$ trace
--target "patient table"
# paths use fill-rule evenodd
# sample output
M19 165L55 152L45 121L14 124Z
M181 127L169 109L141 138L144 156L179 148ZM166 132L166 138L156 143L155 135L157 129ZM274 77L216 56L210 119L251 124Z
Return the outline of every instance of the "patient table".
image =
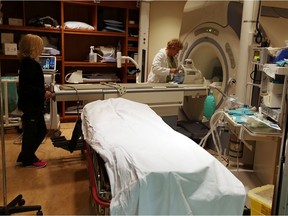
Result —
M144 214L153 215L163 214L168 215L174 214L181 215L242 215L246 196L245 188L241 182L224 166L216 159L192 140L172 129L147 105L119 97L99 100L86 104L81 115L84 140L87 144L90 178L92 182L91 191L95 195L94 200L97 204L109 209L111 215L140 215ZM99 167L95 167L99 162L95 155L99 155L106 170L106 176L101 178L108 180L108 184L95 181L99 176ZM100 184L111 191L111 195L99 196L106 192L99 188Z
M54 101L82 101L89 102L101 99L101 100L119 97L149 105L159 116L167 116L178 115L178 110L181 105L182 107L185 96L195 98L206 97L208 89L208 86L201 84L168 84L163 83L159 84L155 83L123 83L119 84L113 83L102 83L98 84L74 84L54 85Z

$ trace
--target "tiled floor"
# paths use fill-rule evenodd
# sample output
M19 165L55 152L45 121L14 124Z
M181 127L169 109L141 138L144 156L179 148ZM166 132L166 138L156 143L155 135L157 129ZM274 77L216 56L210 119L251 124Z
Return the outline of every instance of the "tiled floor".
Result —
M221 157L218 157L219 160L220 158L220 162L228 168L242 183L244 186L247 194L246 199L245 205L250 209L250 200L248 194L248 193L250 190L263 185L255 173L252 168L249 168L242 163L237 163L237 162L236 158L232 158L228 156L224 157L226 160L221 160ZM217 154L218 153L210 149L207 151L217 158ZM229 162L227 163L227 158Z
M6 178L7 204L19 194L22 194L25 201L25 206L32 205L42 205L42 210L44 215L86 215L93 214L94 212L91 207L90 200L89 184L86 163L80 151L76 151L72 153L60 148L57 148L53 146L49 137L43 142L37 152L38 157L48 162L47 167L39 169L33 168L27 168L16 166L15 162L20 151L21 145L17 140L19 135L15 129L5 129L5 146L6 152L5 156L6 160ZM75 124L73 123L65 123L61 125L61 132L67 139L71 139L71 134ZM0 200L2 206L3 204L3 179L1 174ZM23 214L28 214L35 215L36 212L28 212ZM2 174L2 154L1 156L1 172Z
M250 204L250 200L248 194L249 190L250 190L257 187L262 186L262 184L258 178L253 171L254 170L244 169L238 169L234 167L229 167L230 171L242 182L245 188L247 194L246 199L246 205L250 210L251 205Z

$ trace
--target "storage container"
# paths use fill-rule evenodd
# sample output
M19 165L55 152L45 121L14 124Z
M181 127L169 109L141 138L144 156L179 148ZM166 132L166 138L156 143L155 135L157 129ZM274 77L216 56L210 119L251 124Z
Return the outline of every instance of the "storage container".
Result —
M274 83L270 82L268 83L268 87L267 91L272 93L275 94L282 95L283 91L283 88L284 84L282 83Z
M253 189L248 192L248 197L250 198L251 208L251 215L271 215L272 204L273 198L274 189L274 185L263 185L265 186L258 187Z

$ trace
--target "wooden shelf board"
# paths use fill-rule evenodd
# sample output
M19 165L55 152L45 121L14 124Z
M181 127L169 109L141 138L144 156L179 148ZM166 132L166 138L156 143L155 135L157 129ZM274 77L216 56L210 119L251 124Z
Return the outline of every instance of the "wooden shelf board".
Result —
M90 30L91 31L87 30L78 30L68 29L64 29L64 33L67 34L71 34L86 35L101 36L118 37L125 37L126 35L125 33L113 32L102 31Z
M5 25L0 25L0 29L2 30L17 31L22 31L39 32L56 33L61 33L61 28L51 28L41 27L25 26L21 26Z
M116 62L114 63L97 62L94 63L81 61L80 61L65 61L64 64L64 66L77 66L94 67L117 67Z

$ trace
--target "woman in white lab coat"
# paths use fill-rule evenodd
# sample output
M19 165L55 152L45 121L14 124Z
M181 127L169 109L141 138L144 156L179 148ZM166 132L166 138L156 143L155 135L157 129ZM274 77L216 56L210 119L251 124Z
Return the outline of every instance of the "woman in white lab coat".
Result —
M178 64L176 56L183 47L183 46L182 42L178 39L173 39L169 41L168 40L167 47L165 48L160 49L158 53L155 56L153 60L150 72L148 76L148 80L146 80L150 83L165 83L171 81L173 77L173 74L177 74L178 72Z

